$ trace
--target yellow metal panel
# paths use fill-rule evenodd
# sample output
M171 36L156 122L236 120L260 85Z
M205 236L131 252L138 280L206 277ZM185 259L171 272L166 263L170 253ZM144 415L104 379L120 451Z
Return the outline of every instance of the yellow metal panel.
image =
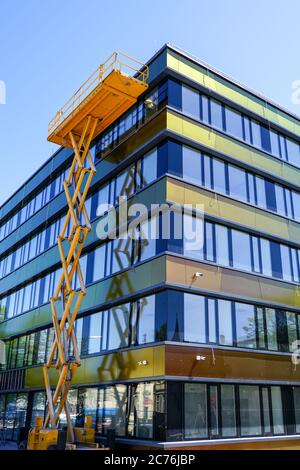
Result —
M196 289L215 292L219 294L222 292L234 296L238 296L264 302L271 302L280 305L300 308L300 291L298 286L252 274L245 273L231 269L194 261L187 260L171 256L167 256L166 267L167 276L165 281L176 285L189 287L192 285ZM197 270L203 273L203 277L195 278L194 274Z
M254 149L241 142L238 142L231 138L220 134L199 123L197 123L187 118L178 115L174 112L168 110L167 117L167 125L168 129L194 141L203 144L207 146L209 151L209 147L232 157L238 162L244 162L281 178L296 185L300 185L300 170L285 163L276 158Z
M227 80L204 68L181 56L174 51L168 51L167 58L167 66L172 69L190 78L196 82L214 91L253 112L267 119L272 122L276 123L296 134L300 134L300 122L295 118L267 103L263 102L260 98L253 95Z
M226 197L202 188L197 188L189 184L168 178L167 181L167 200L170 202L175 202L179 204L190 204L195 207L196 204L203 204L205 213L249 227L250 229L254 229L274 235L292 242L299 243L300 237L300 224L279 216Z
M145 378L150 379L155 376L163 376L165 371L164 350L164 346L155 346L116 352L99 356L90 357L82 359L80 368L78 368L72 384L96 383L100 384L105 381L125 380L130 379ZM26 370L25 379L25 388L30 388L41 387L43 384L43 378L42 367L34 367ZM57 376L54 369L50 369L50 385L54 387L57 381Z

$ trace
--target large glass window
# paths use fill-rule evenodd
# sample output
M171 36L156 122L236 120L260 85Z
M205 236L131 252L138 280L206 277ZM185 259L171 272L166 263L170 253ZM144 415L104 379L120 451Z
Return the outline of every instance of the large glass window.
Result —
M182 88L182 108L183 112L197 119L201 118L200 117L200 101L199 92L198 92L187 86L183 85Z
M219 129L223 130L223 112L222 105L217 101L211 98L210 103L211 121L211 125Z
M184 395L185 401L184 415L185 419L185 437L190 439L197 438L204 438L208 436L207 421L207 399L206 384L191 384L185 383L185 391Z
M271 433L271 412L269 394L269 389L266 387L262 387L262 400L263 414L264 434L268 434Z
M134 394L135 428L135 436L140 438L149 439L153 437L153 419L154 401L153 390L154 384L150 382L148 383L139 383L136 388Z
M229 181L229 192L230 196L236 197L245 201L247 201L247 191L246 172L234 166L230 165L228 165Z
M267 308L266 311L266 321L267 333L268 345L268 349L273 350L278 350L277 328L276 319L276 311L273 309Z
M250 240L250 236L246 233L235 230L231 230L232 238L232 248L233 266L238 269L249 271L251 270L251 259Z
M115 349L128 346L129 323L130 305L128 304L124 304L120 306L115 307L110 310L110 318L109 341L109 349Z
M103 402L98 404L99 421L98 428L102 433L106 433L108 429L115 429L116 435L125 436L126 410L126 386L121 384L113 387L107 387L104 391Z
M226 194L226 176L225 165L222 161L217 159L213 159L213 169L214 189L217 191Z
M89 341L88 352L90 354L95 353L100 351L101 328L101 326L102 314L103 313L99 312L98 313L91 315L90 318Z
M233 345L232 324L232 306L231 302L223 300L218 300L218 312L219 334L219 343L222 345Z
M273 418L273 422L274 434L283 434L284 432L283 410L282 405L282 401L281 390L279 386L272 386L271 389L272 410Z
M226 132L240 139L243 139L243 130L242 117L241 113L238 112L226 106L225 108L226 124Z
M204 343L206 342L205 317L205 297L185 293L184 296L184 341Z
M220 225L216 225L215 227L216 243L216 261L217 263L222 265L227 266L229 265L229 247L228 232L228 228Z
M261 435L262 433L261 421L260 410L260 403L259 386L246 386L244 385L239 387L240 414L241 422L241 436L248 436Z
M104 244L95 249L94 253L93 274L92 278L94 282L100 280L104 277L105 273L105 261L106 245Z
M142 187L147 185L149 184L157 178L157 149L154 149L148 153L143 157L142 168Z
M222 427L222 437L231 437L236 436L237 431L236 426L236 415L235 394L234 385L226 385L222 384L221 387L221 405Z
M137 336L138 344L143 344L155 341L155 334L154 330L155 326L155 295L142 298L139 303L138 322L138 327Z
M200 185L202 184L202 157L201 153L187 146L183 146L183 176L184 180L188 181L195 184Z
M32 413L31 422L31 426L34 426L37 417L44 417L46 401L46 397L44 392L36 392L34 395Z
M235 314L236 324L237 344L239 347L254 348L256 347L256 330L255 313L254 306L242 303L235 303Z

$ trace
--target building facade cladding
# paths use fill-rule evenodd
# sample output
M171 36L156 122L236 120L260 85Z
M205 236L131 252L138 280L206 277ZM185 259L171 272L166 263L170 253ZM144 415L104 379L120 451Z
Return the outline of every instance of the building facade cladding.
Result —
M239 446L249 438L255 447L271 446L297 448L300 434L300 373L291 361L296 341L300 339L300 308L298 286L300 279L300 123L299 119L172 46L165 46L150 62L150 91L131 109L93 142L92 153L98 171L87 202L92 225L82 263L88 291L75 326L83 361L69 399L73 421L80 425L85 415L92 415L98 438L105 437L108 429L115 429L118 440L131 445L194 446ZM62 186L72 156L69 151L60 150L0 208L0 338L5 345L0 376L0 427L5 427L7 437L15 439L20 426L34 424L35 417L44 413L45 399L41 369L54 338L48 299L52 294L60 268L56 241L66 209ZM120 195L127 195L129 204L144 203L150 211L152 203L203 204L205 213L204 245L190 251L185 239L174 239L171 219L171 235L168 240L123 240L119 235L116 240L98 240L95 226L108 215L99 205L106 202L117 207ZM191 223L195 214L182 216L183 225ZM193 283L193 273L200 270L204 275ZM161 223L161 214L154 219L158 228Z

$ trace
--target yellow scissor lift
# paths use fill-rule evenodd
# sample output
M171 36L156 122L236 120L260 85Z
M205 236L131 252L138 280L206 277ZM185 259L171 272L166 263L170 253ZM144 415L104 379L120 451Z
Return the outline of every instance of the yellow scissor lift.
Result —
M62 266L62 273L54 294L50 301L55 338L48 360L43 369L47 401L47 412L45 420L37 418L35 426L29 431L27 448L31 450L46 450L56 448L60 440L59 422L61 413L65 413L67 421L67 441L70 448L79 443L93 445L96 433L91 424L91 417L86 417L84 428L74 428L72 422L67 400L68 394L77 368L80 364L80 353L78 348L75 330L75 321L86 291L80 263L80 258L86 238L91 229L89 217L85 206L85 202L92 179L96 169L90 153L91 141L134 104L139 96L148 88L147 84L149 73L148 67L122 53L113 53L88 79L68 102L61 109L50 122L48 140L73 150L74 156L68 176L64 183L64 188L68 205L67 215L58 239L58 245ZM56 375L56 385L53 392L51 388L53 377L52 369ZM81 289L75 290L76 273ZM74 350L74 356L69 356L69 350Z

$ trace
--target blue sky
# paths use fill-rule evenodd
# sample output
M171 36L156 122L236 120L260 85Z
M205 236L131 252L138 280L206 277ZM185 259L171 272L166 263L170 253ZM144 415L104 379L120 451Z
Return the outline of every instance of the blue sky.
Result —
M99 64L114 50L122 50L142 61L147 61L166 41L175 44L299 114L300 105L291 104L292 82L300 79L300 73L298 45L300 41L299 19L300 15L300 2L296 0L277 2L273 0L252 0L246 3L239 0L138 0L116 0L112 2L97 0L25 0L0 0L0 80L5 81L7 93L6 105L0 105L0 205L56 150L56 146L47 142L47 124L54 114Z

